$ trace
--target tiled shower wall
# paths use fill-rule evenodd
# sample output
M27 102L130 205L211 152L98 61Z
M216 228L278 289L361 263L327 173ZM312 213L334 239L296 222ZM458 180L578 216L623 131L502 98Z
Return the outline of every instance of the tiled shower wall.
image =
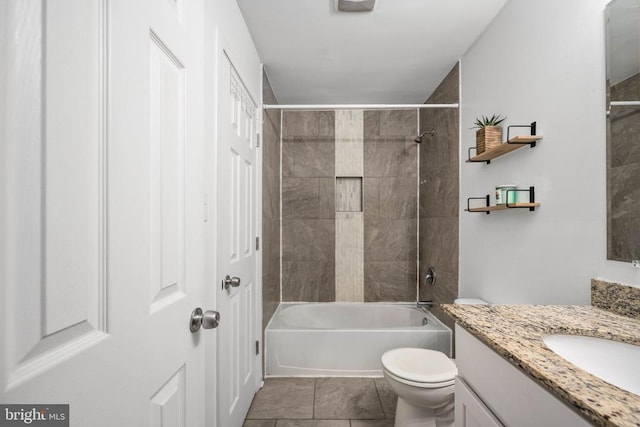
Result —
M416 145L418 110L371 110L364 113L364 301L416 301L417 240L417 168L418 150Z
M416 295L417 233L417 152L415 141L418 115L416 110L378 111L287 111L283 113L282 146L282 301L413 301ZM336 194L336 181L339 189L347 189L347 193ZM344 208L339 206L347 199L351 200Z
M335 116L334 111L284 111L283 116L282 143L282 301L335 301Z
M263 330L272 316L280 301L280 163L281 159L280 150L281 110L265 110L263 116L263 131L262 135L263 153L262 202L262 247L263 277L262 284ZM263 103L268 104L278 104L277 100L271 88L267 75L263 73Z
M441 312L438 305L450 303L458 296L459 224L459 109L422 109L420 115L420 132L435 130L434 136L425 135L420 148L420 278L419 295L421 300L433 300L436 304L433 310L436 315L453 329L453 320ZM425 103L432 104L459 102L459 68L457 64ZM432 287L424 283L426 272L430 266L435 268L437 276L436 285Z

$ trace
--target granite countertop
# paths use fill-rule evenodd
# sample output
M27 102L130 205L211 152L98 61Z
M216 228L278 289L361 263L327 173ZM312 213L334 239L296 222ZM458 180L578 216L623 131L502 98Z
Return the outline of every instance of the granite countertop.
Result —
M586 335L640 345L640 321L591 306L523 305L443 305L444 311L453 317L457 323L528 375L536 380L559 398L575 408L595 424L603 426L640 426L640 396L631 393L609 384L570 363L546 347L542 340L545 335L552 334Z

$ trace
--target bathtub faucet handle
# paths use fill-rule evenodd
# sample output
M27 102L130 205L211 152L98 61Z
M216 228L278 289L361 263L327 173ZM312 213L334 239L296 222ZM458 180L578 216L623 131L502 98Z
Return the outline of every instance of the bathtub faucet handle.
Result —
M436 272L434 268L435 267L429 267L425 276L425 285L429 283L433 287L436 283Z

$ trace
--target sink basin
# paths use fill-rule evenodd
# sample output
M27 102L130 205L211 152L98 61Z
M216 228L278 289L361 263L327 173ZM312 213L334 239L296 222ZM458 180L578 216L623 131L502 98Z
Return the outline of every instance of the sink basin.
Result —
M555 334L545 336L543 340L546 346L551 350L571 363L597 377L620 388L640 396L640 346L604 339L585 336Z

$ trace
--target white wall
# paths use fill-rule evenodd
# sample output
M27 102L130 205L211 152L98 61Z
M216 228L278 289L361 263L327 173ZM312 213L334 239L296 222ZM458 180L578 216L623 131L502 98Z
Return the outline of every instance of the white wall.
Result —
M464 212L460 214L460 296L481 296L495 303L528 303L581 304L590 302L590 278L598 277L640 286L640 271L627 263L606 261L606 184L604 27L603 12L608 0L542 0L534 2L526 0L510 0L484 33L462 58L461 75L461 205L466 207L467 197L493 194L494 187L499 184L534 185L541 207L534 212L519 210L496 212L489 215ZM487 164L465 163L468 147L475 145L475 131L470 129L476 117L499 112L508 116L507 124L527 124L534 120L538 122L538 133L545 136L535 149L525 148Z

